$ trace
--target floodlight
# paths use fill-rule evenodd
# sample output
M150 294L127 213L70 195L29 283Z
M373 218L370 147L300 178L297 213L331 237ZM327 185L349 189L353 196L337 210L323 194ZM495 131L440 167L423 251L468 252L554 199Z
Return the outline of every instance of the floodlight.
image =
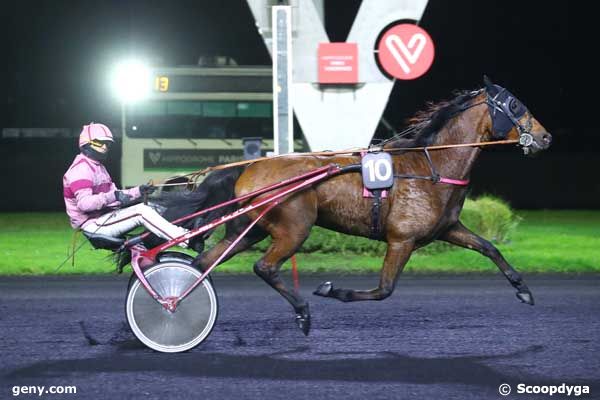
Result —
M142 62L135 60L130 60L119 63L114 69L112 79L112 85L115 95L124 103L132 103L143 99L148 96L151 86L151 78L149 68Z

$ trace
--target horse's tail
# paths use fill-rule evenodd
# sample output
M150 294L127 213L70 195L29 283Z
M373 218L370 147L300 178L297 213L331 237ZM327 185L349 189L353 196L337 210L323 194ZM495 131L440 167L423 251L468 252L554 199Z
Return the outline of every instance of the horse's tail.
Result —
M234 190L235 184L245 167L241 166L215 171L209 174L198 186L193 192L165 192L152 201L167 209L162 216L168 220L174 220L193 213L200 210L205 209L224 202L233 199L235 195ZM204 221L210 221L225 214L230 207L223 207L200 217ZM198 218L190 221L186 221L182 226L189 228L197 227L199 224Z
M162 214L165 219L172 221L193 213L233 199L235 195L234 191L235 183L243 171L245 167L241 166L211 172L193 192L164 192L151 201L166 209ZM236 204L226 207L222 207L198 217L186 221L179 225L189 229L193 229L201 226L235 209ZM190 242L190 247L200 253L204 250L204 242L214 231L209 231L202 235L195 236ZM119 271L130 262L130 255L128 251L115 254L115 260ZM163 241L151 234L145 242L147 246L155 246Z
M244 170L245 166L241 166L215 171L208 175L198 186L193 192L168 192L164 193L156 199L156 202L167 209L162 216L171 221L204 209L214 206L232 199L235 197L234 189L236 181ZM224 215L231 210L235 209L236 205L232 205L227 207L222 207L210 212L184 222L182 226L188 229L193 229L201 226L215 219ZM202 252L204 247L204 240L208 238L213 231L209 231L203 235L196 236L190 243L190 247L194 249L198 252Z

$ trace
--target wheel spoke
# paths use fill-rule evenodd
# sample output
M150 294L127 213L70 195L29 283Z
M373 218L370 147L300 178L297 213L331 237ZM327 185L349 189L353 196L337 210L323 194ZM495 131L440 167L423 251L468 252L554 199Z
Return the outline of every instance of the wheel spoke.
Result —
M149 296L138 280L131 287L127 299L127 318L133 332L139 340L152 349L163 352L176 352L189 350L205 340L215 323L217 311L217 299L211 284L208 280L201 284L181 302L175 312L169 312ZM180 262L168 261L160 263L146 271L146 277L155 289L163 296L176 296L182 293L200 276L199 272L187 264Z

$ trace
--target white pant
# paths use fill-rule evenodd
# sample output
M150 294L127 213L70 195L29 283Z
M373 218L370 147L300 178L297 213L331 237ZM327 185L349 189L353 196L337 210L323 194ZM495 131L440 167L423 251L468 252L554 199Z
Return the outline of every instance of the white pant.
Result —
M188 231L181 227L172 224L161 216L157 211L150 206L141 203L133 206L113 211L103 215L94 221L86 225L82 230L94 234L100 234L115 237L119 237L137 227L142 225L147 229L156 235L166 240L181 236Z

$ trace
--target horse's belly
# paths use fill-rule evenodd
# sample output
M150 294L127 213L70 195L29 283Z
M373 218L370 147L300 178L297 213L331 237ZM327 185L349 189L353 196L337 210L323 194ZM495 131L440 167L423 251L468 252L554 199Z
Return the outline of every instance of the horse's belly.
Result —
M317 188L318 202L318 216L316 224L320 226L344 233L362 236L369 236L371 229L371 207L372 201L362 197L362 191L356 189L357 187L362 189L362 185L338 185L343 183L339 181L337 186L335 181L325 185L321 185Z

